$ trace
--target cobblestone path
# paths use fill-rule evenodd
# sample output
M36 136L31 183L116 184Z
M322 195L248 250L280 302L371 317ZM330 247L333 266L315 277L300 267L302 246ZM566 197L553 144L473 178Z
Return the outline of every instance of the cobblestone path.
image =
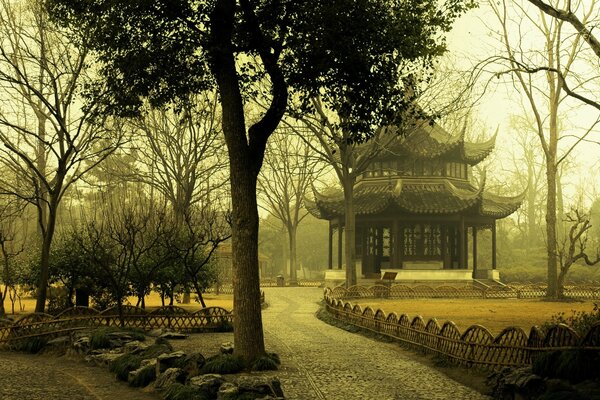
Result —
M0 400L112 400L116 399L125 400L155 400L159 397L143 392L139 389L128 387L126 383L116 381L115 377L105 369L91 366L86 364L82 361L48 355L31 355L13 352L0 351Z
M384 400L484 399L489 398L460 384L434 369L413 360L409 353L394 343L384 343L333 327L319 320L315 316L323 289L313 288L273 288L265 290L269 307L262 313L268 351L276 351L285 362L278 374L282 382L286 398L301 400L323 399L334 400Z
M270 288L265 290L269 307L262 313L267 350L280 354L282 361L281 370L267 373L280 377L287 400L413 400L417 399L430 400L444 399L455 400L487 399L483 395L454 381L442 373L414 360L413 354L392 343L384 343L333 327L315 318L322 294L322 288ZM88 365L83 361L49 355L32 355L0 351L0 400L61 400L65 399L86 400L151 400L159 397L119 382L105 369ZM220 344L233 339L231 333L192 334L187 340L171 341L175 348L187 351L199 351L208 356L217 353Z

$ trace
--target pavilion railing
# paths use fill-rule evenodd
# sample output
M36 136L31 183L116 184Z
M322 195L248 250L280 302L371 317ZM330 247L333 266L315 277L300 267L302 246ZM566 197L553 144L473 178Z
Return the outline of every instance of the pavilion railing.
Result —
M179 331L215 331L231 325L233 321L233 312L220 307L210 307L192 312L176 306L165 306L148 312L138 307L123 305L121 316L116 306L101 312L95 309L86 307L76 307L70 308L55 316L43 313L35 313L26 315L15 322L0 321L0 344L28 338L44 336L55 336L77 330L92 328L113 326L139 328L145 330L164 328Z
M536 354L550 350L575 348L600 351L600 322L593 325L587 333L581 337L567 325L559 324L552 326L545 332L538 327L532 327L528 336L523 329L516 327L508 327L495 337L482 325L472 325L462 334L453 322L449 321L440 326L435 318L425 321L422 317L416 316L411 320L405 313L399 316L394 312L387 314L381 309L374 310L370 307L362 307L343 300L339 295L342 290L326 288L324 294L326 309L335 319L394 339L411 348L440 356L458 365L491 369L507 366L529 366ZM351 293L361 292L359 297L366 297L367 292L356 288ZM386 291L381 287L372 287L371 290Z

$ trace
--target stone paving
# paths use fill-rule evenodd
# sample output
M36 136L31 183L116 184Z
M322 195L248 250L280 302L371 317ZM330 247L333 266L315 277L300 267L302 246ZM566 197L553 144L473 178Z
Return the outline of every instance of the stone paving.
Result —
M393 343L384 343L330 326L314 317L322 294L322 288L273 288L265 290L269 306L263 314L266 343L269 350L277 352L284 361L284 367L279 375L287 398L300 400L323 399L370 399L374 400L449 399L487 399L483 395L452 380L440 372L413 360L412 354Z
M414 360L414 355L393 343L384 343L330 326L315 317L322 294L322 288L267 288L265 292L269 307L262 313L267 350L278 353L283 361L280 370L270 373L280 378L287 400L354 400L387 400L486 399L487 397L449 378L442 373ZM0 352L0 400L14 400L104 399L143 400L158 399L155 395L131 388L120 382L105 370L63 357L35 356L18 353ZM185 340L172 342L175 348L188 351L199 351L209 356L217 352L221 343L232 340L232 333L196 334Z

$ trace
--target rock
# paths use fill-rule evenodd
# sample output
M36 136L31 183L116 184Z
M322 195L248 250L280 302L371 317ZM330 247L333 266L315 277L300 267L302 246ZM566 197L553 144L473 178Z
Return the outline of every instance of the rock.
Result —
M183 357L185 357L185 353L182 351L178 351L170 353L164 353L158 356L156 360L157 360L156 369L157 375L163 372L169 368L173 367L176 362Z
M159 329L154 329L146 333L149 336L154 337L158 337L165 333L165 330L161 328L157 328Z
M200 372L206 361L204 357L201 353L197 352L185 356L184 360L179 362L180 367L184 370L188 378L194 377L200 374Z
M156 374L155 369L156 359L147 359L142 361L139 368L135 370L129 372L128 377L128 382L131 386L144 387L146 386L156 378Z
M137 354L141 352L148 347L148 345L142 342L135 340L134 341L128 342L124 344L123 348L124 352L133 354Z
M217 394L220 387L225 381L225 380L221 375L217 374L205 374L194 377L190 379L190 385L198 387L208 398L214 398Z
M224 382L219 388L217 395L217 400L229 400L235 398L236 398L239 393L239 390L237 386L232 383L228 382Z
M159 375L158 376L154 384L154 388L157 390L162 390L167 388L171 385L175 383L179 383L183 384L186 379L186 374L182 369L178 368L169 368Z
M223 354L233 354L234 350L234 346L233 343L229 342L224 342L226 343L221 344L220 348L220 352Z
M95 364L101 366L110 364L113 361L122 355L118 353L106 352L94 355L89 355L84 359L87 361Z
M81 353L85 353L89 350L90 344L90 337L88 336L82 336L80 337L74 337L73 343L72 345L74 349Z
M189 336L188 335L180 333L174 332L165 332L159 336L159 338L168 339L185 339Z
M262 376L253 376L243 375L236 378L234 382L238 387L239 393L256 393L257 395L264 396L282 397L284 396L279 379L277 378L269 378Z
M66 346L70 344L71 340L69 336L61 336L54 339L50 340L46 343L46 346L50 346L61 347Z

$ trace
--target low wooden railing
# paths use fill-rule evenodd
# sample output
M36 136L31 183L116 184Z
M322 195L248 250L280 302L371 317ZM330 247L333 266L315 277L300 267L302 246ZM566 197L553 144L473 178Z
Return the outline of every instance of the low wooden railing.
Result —
M411 286L403 284L394 284L390 285L382 285L366 286L358 285L347 288L339 286L332 289L333 296L339 299L370 298L485 298L493 299L498 298L541 298L546 296L546 287L541 285L498 286L483 289L471 285L459 286L444 285L437 287L433 287L426 285L419 285ZM600 299L600 286L570 286L565 288L563 293L565 297L590 300Z
M589 331L581 337L571 328L563 324L554 325L544 332L538 327L532 327L528 336L523 329L516 327L507 327L495 338L486 327L479 325L472 325L463 334L451 320L440 326L434 317L426 322L418 315L411 320L405 313L399 316L394 312L387 314L382 310L374 310L370 307L363 308L346 301L338 296L346 292L341 290L326 288L324 294L327 311L336 319L392 338L409 347L441 356L456 364L468 367L480 367L491 369L507 366L525 366L530 364L537 353L556 349L575 348L600 351L600 322L593 325ZM367 297L367 293L384 293L391 288L382 286L367 288L363 290L349 288L350 294L360 293L360 297Z
M3 322L0 326L0 343L6 343L16 340L39 336L50 336L77 330L96 327L118 326L138 328L146 330L164 328L179 331L208 331L221 329L228 324L233 324L233 312L220 307L210 307L192 312L176 306L165 306L148 312L135 306L123 305L121 316L116 307L101 311L86 307L74 307L66 310L55 316L49 314L39 313L28 314L13 323Z

